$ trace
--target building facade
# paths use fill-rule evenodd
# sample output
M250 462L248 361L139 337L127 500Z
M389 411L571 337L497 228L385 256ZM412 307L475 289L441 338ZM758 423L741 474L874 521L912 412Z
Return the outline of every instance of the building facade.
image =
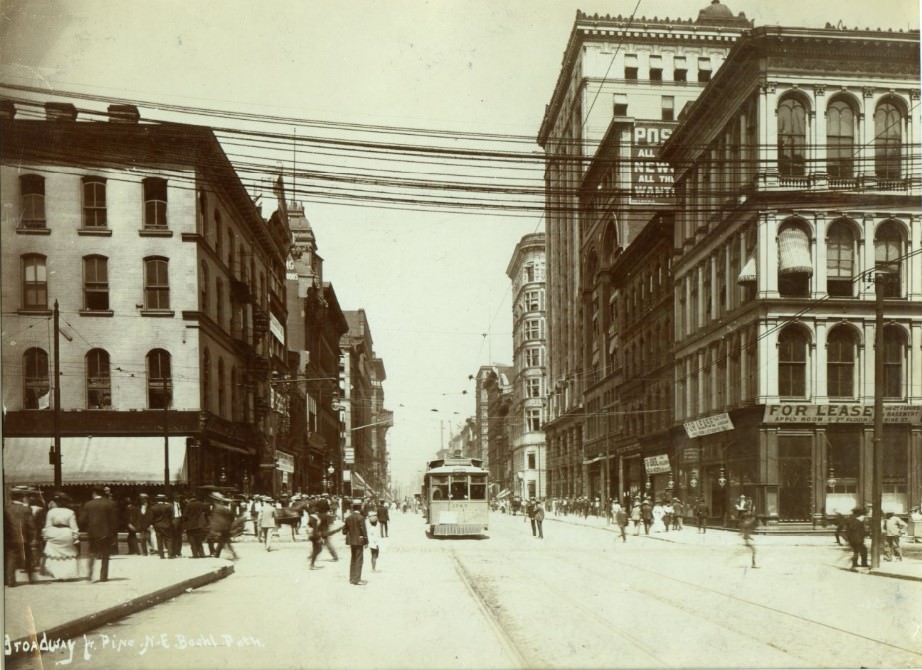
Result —
M2 218L4 328L17 335L3 341L4 473L7 484L54 485L56 459L64 488L92 483L134 486L220 486L242 491L273 490L277 447L286 442L286 406L272 387L272 372L286 372L284 265L290 241L281 179L273 186L279 204L267 221L261 216L209 128L195 126L141 123L136 107L110 105L107 121L83 121L70 104L47 103L45 120L17 119L15 106L5 101L0 109Z
M477 449L483 462L483 467L489 471L490 483L490 496L511 495L516 486L512 466L509 433L509 417L512 401L512 377L515 369L510 366L496 365L480 366L476 376L476 435L478 442Z
M548 463L543 429L546 400L546 373L544 365L546 354L545 291L544 281L545 257L544 233L525 235L517 244L505 272L512 282L513 330L513 359L512 396L509 424L511 467L516 477L515 492L523 498L545 498L548 492Z
M675 350L676 428L684 427L676 444L676 477L691 491L705 498L718 521L732 517L731 501L741 494L753 498L757 513L770 523L813 525L827 515L870 504L873 481L872 456L875 437L883 447L883 510L904 513L919 505L922 486L922 234L919 159L919 32L845 31L828 26L824 29L764 27L746 34L729 55L726 63L668 140L662 154L676 169ZM883 435L874 435L874 404L883 398ZM873 276L887 277L879 303ZM881 356L881 378L875 382L875 361Z

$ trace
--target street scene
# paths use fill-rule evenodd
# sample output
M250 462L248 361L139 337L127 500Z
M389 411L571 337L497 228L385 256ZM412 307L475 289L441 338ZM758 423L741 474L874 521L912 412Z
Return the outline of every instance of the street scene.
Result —
M605 519L550 515L543 525L543 539L533 536L527 515L491 513L489 533L481 537L441 539L426 537L424 518L411 512L394 514L374 571L366 548L362 589L349 585L348 548L336 537L337 562L324 550L314 571L308 568L309 542L281 537L271 553L252 537L237 542L233 574L154 607L72 637L75 645L48 654L7 656L7 668L181 668L378 667L383 668L854 667L917 667L922 660L918 637L922 619L915 604L922 595L922 570L911 580L848 572L849 553L836 545L831 533L813 539L771 538L760 543L760 569L750 569L749 555L738 535L714 530L701 536L695 528L621 538ZM119 575L123 562L152 560L124 557L112 563L113 575ZM73 584L71 590L86 592L87 584ZM117 580L104 588L124 588Z
M909 668L922 666L922 46L919 1L672 0L395 0L388 2L7 0L0 15L0 335L5 667L194 668Z

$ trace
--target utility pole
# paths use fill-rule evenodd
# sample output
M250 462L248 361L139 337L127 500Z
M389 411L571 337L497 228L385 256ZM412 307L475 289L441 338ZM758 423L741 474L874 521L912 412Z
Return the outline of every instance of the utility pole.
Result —
M871 569L879 569L881 550L883 447L882 441L884 425L883 408L884 380L884 356L883 318L884 298L886 291L886 282L890 280L889 273L878 270L875 275L875 289L876 293L875 310L875 365L874 418L872 485L871 556Z
M171 491L170 474L169 445L169 426L168 422L171 393L167 386L167 381L164 379L164 459L164 480L165 494L169 495Z
M59 304L56 298L54 303L53 320L54 342L53 372L54 376L53 397L53 478L55 490L59 490L62 485L62 464L61 441L60 414L60 343L59 320Z

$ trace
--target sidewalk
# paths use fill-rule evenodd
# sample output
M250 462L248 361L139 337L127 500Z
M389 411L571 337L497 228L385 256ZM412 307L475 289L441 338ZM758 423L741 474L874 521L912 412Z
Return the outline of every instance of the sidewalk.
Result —
M29 584L22 572L18 573L18 585L14 588L4 587L4 611L5 655L18 644L33 642L39 644L45 639L47 644L62 643L95 628L232 574L235 570L229 561L215 558L193 559L188 557L162 560L155 556L118 555L111 557L108 582L56 581L40 578L37 584ZM98 578L98 562L93 575Z
M737 546L740 542L740 537L738 532L721 529L708 528L705 533L699 533L696 527L686 525L683 530L655 533L643 537L650 540L702 546ZM922 544L909 542L904 537L902 545L904 560L889 562L881 558L880 568L870 570L868 574L877 576L922 581ZM827 534L809 535L758 535L753 538L758 546L827 547L832 551L844 551L843 547L835 544L832 529ZM586 518L573 515L564 515L556 516L552 513L545 516L545 520L595 528L614 533L618 532L617 525L607 523L607 518L590 516ZM633 530L629 525L627 533L632 534Z

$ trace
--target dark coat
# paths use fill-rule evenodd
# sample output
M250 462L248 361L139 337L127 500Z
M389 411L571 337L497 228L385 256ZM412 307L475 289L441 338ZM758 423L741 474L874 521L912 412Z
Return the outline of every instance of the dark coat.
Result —
M32 511L28 505L13 502L9 504L5 513L4 526L4 541L8 547L29 545L35 537L36 528Z
M378 520L381 522L389 522L389 509L387 504L381 504L383 505L378 505L377 510Z
M346 518L342 533L346 535L346 544L353 546L362 546L367 544L367 532L365 526L365 518L358 511L354 511Z
M867 534L867 530L863 520L855 516L851 516L846 519L845 526L845 536L850 545L862 545Z
M173 512L171 503L163 501L153 504L150 510L151 518L151 525L156 529L163 531L168 531L172 526Z
M118 513L116 505L112 500L104 497L92 499L83 505L79 518L79 525L81 529L87 532L90 540L98 540L111 537L117 533L118 521Z
M235 518L231 509L227 505L215 503L210 514L209 531L210 533L217 536L223 533L229 533L233 524Z
M208 528L208 505L205 503L196 499L191 499L186 502L183 511L183 517L185 529L189 531L203 530Z
M151 525L151 513L152 505L148 502L142 512L142 504L132 505L129 509L129 524L133 525L136 531L147 531Z

